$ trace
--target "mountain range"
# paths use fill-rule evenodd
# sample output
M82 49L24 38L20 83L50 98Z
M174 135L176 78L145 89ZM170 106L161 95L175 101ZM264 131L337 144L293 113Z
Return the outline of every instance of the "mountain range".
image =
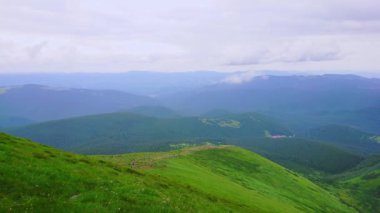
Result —
M141 73L134 72L125 74L40 74L0 75L0 130L0 149L0 211L57 212L63 211L84 212L197 212L201 211L212 212L378 212L380 200L380 79L349 75L281 76L247 76L240 73L231 74L206 72L178 73Z
M76 89L71 89L55 87L50 87L38 85L22 85L24 86L3 87L0 96L0 117L17 118L37 122L85 115L121 111L143 105L153 105L157 102L150 98L131 94L124 92L109 90L98 90Z

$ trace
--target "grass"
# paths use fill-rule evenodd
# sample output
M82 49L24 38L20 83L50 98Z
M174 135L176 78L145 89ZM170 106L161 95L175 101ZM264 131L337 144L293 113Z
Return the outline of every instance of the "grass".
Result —
M280 138L276 139L268 138L251 138L253 139L239 140L230 143L243 147L265 156L273 161L293 170L300 171L306 169L312 169L328 173L340 173L354 167L363 160L363 157L357 155L341 149L329 144L325 144L310 140L298 138ZM309 171L305 172L309 174Z
M335 190L337 195L346 203L354 207L362 212L377 212L380 208L380 156L372 156L364 161L356 167L344 173L337 175L329 176L325 179L335 186Z
M337 197L306 179L252 152L233 146L218 146L210 145L193 147L167 152L145 153L136 153L120 155L86 156L61 151L23 139L0 133L0 211L31 212L187 212L346 212L355 212L339 201Z
M150 171L155 174L167 176L170 180L190 185L198 190L209 193L213 196L232 201L240 206L244 207L248 210L261 212L265 211L274 212L308 212L313 211L317 212L342 211L350 211L344 207L340 205L337 199L328 193L307 180L251 152L235 147L229 147L225 149L212 149L201 151L179 158L167 161L162 169Z

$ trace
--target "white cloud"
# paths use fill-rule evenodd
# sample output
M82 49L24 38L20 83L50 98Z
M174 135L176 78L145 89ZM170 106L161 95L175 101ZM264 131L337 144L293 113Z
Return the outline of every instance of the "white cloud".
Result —
M232 84L240 84L242 83L251 81L252 79L258 75L258 73L254 71L250 71L246 72L243 72L236 74L231 75L226 77L226 78L222 80L222 82Z
M299 39L294 40L278 42L276 46L265 45L262 49L258 49L252 46L253 53L250 53L250 49L245 51L249 54L240 58L227 63L227 65L257 65L261 64L282 63L290 63L311 62L315 62L335 60L339 60L343 59L340 48L333 40L328 42L321 40L321 41L309 39L307 41Z
M350 1L334 0L327 1L299 0L282 1L266 0L211 0L179 1L169 0L157 1L149 0L133 1L113 0L83 1L67 0L0 0L0 72L29 71L106 71L115 72L131 70L160 70L164 71L203 70L207 69L227 71L271 69L314 70L342 70L353 69L380 70L380 61L375 59L380 53L380 4L375 0Z

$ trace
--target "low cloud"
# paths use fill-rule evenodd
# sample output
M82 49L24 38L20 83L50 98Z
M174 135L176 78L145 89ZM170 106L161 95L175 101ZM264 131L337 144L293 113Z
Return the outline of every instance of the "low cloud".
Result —
M37 44L26 48L26 51L30 58L31 59L35 59L42 51L48 44L48 42L46 41L42 41L44 42L41 42Z
M251 80L259 74L254 71L250 71L248 72L244 72L236 74L229 76L222 80L222 83L235 84L239 84L251 81Z
M292 63L315 62L320 62L329 61L340 60L344 58L344 54L341 52L340 47L333 43L322 44L314 43L309 44L301 43L296 43L289 45L283 45L279 47L275 47L271 49L260 50L239 59L234 59L226 64L231 66L252 65L269 64L278 63Z

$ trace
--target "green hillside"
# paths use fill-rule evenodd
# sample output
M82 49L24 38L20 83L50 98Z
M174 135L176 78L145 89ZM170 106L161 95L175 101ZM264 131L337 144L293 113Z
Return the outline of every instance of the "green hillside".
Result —
M262 155L288 168L304 173L309 174L311 169L327 173L339 173L354 167L362 161L363 157L349 152L329 144L326 144L315 141L299 138L282 138L278 139L264 138L253 138L248 140L240 140L233 142L233 144L246 148Z
M175 111L169 108L168 108L161 106L140 106L128 110L128 112L142 115L154 117L164 118L179 117L180 115Z
M114 113L90 116L54 121L12 129L7 131L11 134L38 141L44 144L70 151L93 154L110 154L140 151L147 151L168 150L170 144L186 142L189 143L196 143L208 141L225 143L231 139L240 139L256 137L264 137L266 132L274 134L291 134L285 127L266 116L255 113L250 113L231 115L220 117L186 117L164 118L150 117L124 112L126 113Z
M356 167L344 173L338 175L330 176L326 179L329 183L335 185L338 190L338 196L346 203L364 212L377 212L380 208L380 156L371 156L361 163Z
M155 212L311 212L356 212L351 208L346 206L330 193L302 177L252 152L234 146L211 146L195 147L163 153L136 153L123 155L105 156L86 156L68 153L22 139L0 133L0 211L31 212Z
M361 130L349 126L339 125L325 125L314 128L310 129L305 136L311 138L315 140L319 140L334 144L356 153L365 154L380 154L380 144L376 140L376 135L361 131Z

